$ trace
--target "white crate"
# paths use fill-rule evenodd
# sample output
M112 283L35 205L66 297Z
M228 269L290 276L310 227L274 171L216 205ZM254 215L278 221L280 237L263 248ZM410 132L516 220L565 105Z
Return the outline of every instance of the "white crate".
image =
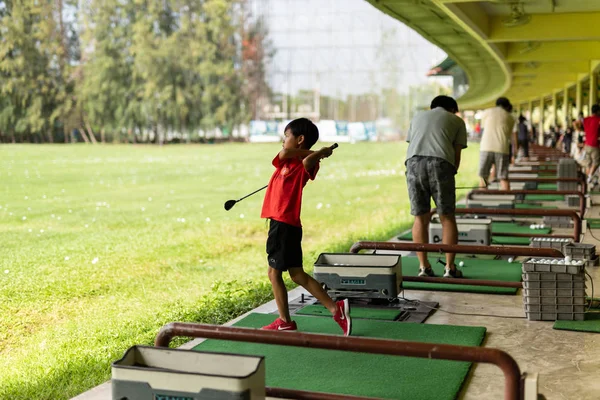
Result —
M555 281L523 280L523 287L526 289L586 289L585 281Z
M538 260L535 258L531 258L524 261L522 265L522 270L524 273L539 272L548 272L568 274L579 274L584 273L585 265L575 265L564 263L564 261L564 259L560 259L563 263L557 264L550 264L535 262L534 264L533 260Z
M552 296L548 297L540 296L524 296L523 299L524 304L535 305L571 305L586 306L586 301L585 296L565 297L560 297Z
M555 289L523 289L522 293L524 297L578 297L585 298L587 289L583 288L559 289L553 288Z
M533 321L545 321L568 320L582 321L586 318L584 313L566 313L544 312L545 313L537 312L526 312L527 319Z

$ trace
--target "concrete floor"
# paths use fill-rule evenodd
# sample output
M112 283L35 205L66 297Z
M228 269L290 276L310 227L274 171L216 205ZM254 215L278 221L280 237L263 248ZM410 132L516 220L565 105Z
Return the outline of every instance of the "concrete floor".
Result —
M536 322L525 319L522 295L494 295L424 291L405 291L404 296L411 299L439 302L441 310L436 311L425 323L432 324L446 324L470 326L483 326L487 328L485 346L503 350L510 354L518 363L522 372L539 373L539 391L549 400L600 400L600 380L598 376L600 369L600 334L552 330L553 322ZM475 365L460 395L460 399L503 399L503 374L497 367L489 365ZM74 398L78 400L110 400L110 384L107 383ZM587 268L596 283L596 290L600 295L600 267ZM588 209L586 216L590 218L600 218L600 206ZM270 312L276 309L273 301L254 311L261 312ZM444 311L470 314L474 313L495 315L500 317L469 316L450 314ZM600 245L589 233L584 235L583 242ZM290 299L298 298L302 289L296 289L290 293ZM505 319L500 316L516 316L521 318ZM600 196L594 196L594 200L600 203ZM600 228L595 235L600 238ZM555 230L561 233L570 231L564 230ZM196 342L183 347L192 347ZM590 286L588 282L588 296Z

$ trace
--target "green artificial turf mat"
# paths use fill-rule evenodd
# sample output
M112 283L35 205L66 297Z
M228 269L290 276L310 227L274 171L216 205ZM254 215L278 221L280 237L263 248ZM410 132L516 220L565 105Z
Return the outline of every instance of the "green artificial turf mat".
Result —
M215 340L207 340L195 347L194 350L264 356L266 368L266 386L273 387L389 399L435 400L451 400L456 398L468 373L471 363L462 362L382 355L264 344ZM469 327L445 325L420 324L358 319L353 319L353 336L471 346L480 346L487 330L483 327ZM323 334L342 334L334 319L306 316L295 316L299 331ZM275 315L253 313L234 324L239 327L259 328L274 321Z
M515 209L548 209L546 210L553 209L558 209L558 207L556 206L549 206L541 204L529 203L519 203L515 204Z
M555 322L553 328L559 330L579 331L584 332L600 333L600 313L597 312L593 313L589 313L585 314L585 321L565 321L563 320Z
M409 231L403 233L397 236L397 239L400 240L408 241L412 241L413 237L412 238L412 233L409 229Z
M521 263L509 263L503 260L487 260L468 258L458 258L454 261L458 265L459 261L464 261L464 266L459 268L463 273L465 278L484 280L494 280L516 282L521 282ZM462 292L503 294L516 294L517 288L449 284L439 283L409 282L403 282L404 289ZM401 257L403 276L417 276L419 271L419 262L416 256ZM440 258L445 261L444 257L435 256L433 257L428 257L437 277L443 276L444 270L444 266L436 261Z
M539 190L557 190L557 184L555 183L538 183L537 188Z
M565 200L564 195L550 194L527 194L529 195L525 195L525 200L528 201L563 201Z
M385 309L361 307L352 307L350 313L351 317L361 319L373 319L394 321L402 311L398 309ZM331 317L331 313L323 305L307 305L296 312L295 315L307 315Z
M493 236L492 239L492 245L500 245L504 246L523 245L528 246L530 243L530 238L526 237L522 237L500 236Z

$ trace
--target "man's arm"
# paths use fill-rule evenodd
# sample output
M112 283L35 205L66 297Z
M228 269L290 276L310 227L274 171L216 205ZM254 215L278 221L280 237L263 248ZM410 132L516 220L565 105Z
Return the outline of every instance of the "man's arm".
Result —
M307 171L311 171L318 163L322 158L328 157L332 154L333 150L329 147L324 147L319 150L312 153L304 158L303 163L304 166Z
M459 125L458 132L454 144L455 158L455 162L454 164L457 172L460 165L461 157L461 153L463 149L467 147L467 136L466 125L464 121L457 116Z
M459 168L461 160L461 154L463 147L463 146L458 144L454 146L455 154L455 163L454 163L457 173Z
M304 159L306 157L314 153L315 152L311 150L301 149L282 149L279 153L279 158L280 160L292 158L297 158L299 157Z

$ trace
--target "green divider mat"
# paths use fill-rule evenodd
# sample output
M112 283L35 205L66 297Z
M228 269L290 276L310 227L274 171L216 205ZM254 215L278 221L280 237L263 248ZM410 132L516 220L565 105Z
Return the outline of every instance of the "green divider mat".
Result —
M600 219L585 219L585 221L589 224L590 228L595 229L596 229L600 228Z
M518 203L516 204L515 205L515 209L558 209L558 207L556 206L549 206L541 204L531 203Z
M266 385L272 387L388 399L435 400L452 400L456 398L469 371L471 363L451 361L327 350L254 343L213 340L207 340L195 347L194 350L264 356L266 368ZM484 338L486 328L457 326L407 323L358 319L353 319L353 336L471 346L480 346ZM341 334L341 330L331 318L295 316L299 331L324 334ZM272 322L276 316L265 314L251 314L236 323L237 327L259 328Z
M528 194L530 195L525 195L525 200L528 201L564 201L565 199L564 195L548 194Z
M600 312L594 312L585 314L585 321L556 321L553 326L554 329L561 330L578 331L585 332L600 333Z
M456 264L463 260L464 266L459 268L463 273L465 278L484 280L494 280L514 282L521 282L521 263L509 263L503 260L487 260L468 258L456 258ZM412 282L403 282L404 289L462 292L482 293L505 294L516 294L518 289L514 288L483 286L436 283ZM417 256L401 257L402 267L403 276L417 276L419 271L419 262ZM437 277L443 276L444 270L444 266L436 261L440 258L445 261L444 257L434 256L436 257L428 257Z
M557 184L555 183L538 183L537 188L539 190L557 190Z
M397 309L368 308L364 307L352 307L350 314L352 318L367 319L387 320L391 321L395 320L401 312L401 310ZM296 312L295 315L310 315L331 317L331 313L323 305L307 305Z

